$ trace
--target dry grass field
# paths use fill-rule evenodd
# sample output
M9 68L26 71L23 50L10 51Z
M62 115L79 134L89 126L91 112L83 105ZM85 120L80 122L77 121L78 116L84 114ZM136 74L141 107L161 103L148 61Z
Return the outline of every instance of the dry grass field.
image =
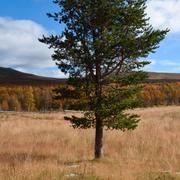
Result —
M180 179L180 107L165 107L141 109L134 110L141 115L142 119L137 129L133 131L126 132L114 131L105 131L104 144L104 157L99 161L93 161L94 130L74 130L69 123L63 120L63 116L73 112L45 113L0 113L0 179L5 180L57 180L61 179L106 180L176 180ZM76 112L72 113L80 115L80 113Z

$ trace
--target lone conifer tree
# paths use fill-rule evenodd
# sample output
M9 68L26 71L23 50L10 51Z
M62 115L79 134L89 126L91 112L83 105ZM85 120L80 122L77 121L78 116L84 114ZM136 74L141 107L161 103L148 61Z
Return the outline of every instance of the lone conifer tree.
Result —
M85 112L83 117L66 117L67 121L69 119L75 128L88 128L95 127L96 131L95 136L95 158L100 158L102 154L103 138L103 129L104 125L108 129L113 129L126 130L135 129L139 120L138 116L133 114L129 114L124 110L134 108L139 105L139 101L136 96L140 89L139 83L146 78L146 74L141 69L150 62L140 60L145 58L157 48L160 41L163 40L169 30L154 30L152 26L148 23L148 19L145 12L146 6L146 0L56 0L52 1L60 7L60 12L52 14L48 13L49 17L65 25L65 28L61 35L52 35L48 37L43 36L40 41L49 45L49 48L54 48L54 53L52 57L62 72L69 74L69 84L65 87L57 89L57 98L74 99L73 103L80 107Z

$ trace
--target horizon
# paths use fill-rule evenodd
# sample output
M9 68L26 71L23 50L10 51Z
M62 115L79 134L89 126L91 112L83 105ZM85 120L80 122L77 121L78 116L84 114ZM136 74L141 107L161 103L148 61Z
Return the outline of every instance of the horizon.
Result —
M60 78L67 78L67 76L60 72L60 71L51 58L52 50L49 50L47 46L39 42L38 43L38 38L42 37L43 34L60 34L64 27L46 16L46 13L58 11L58 7L52 2L48 0L28 0L25 2L22 0L11 2L4 0L1 1L0 26L0 37L1 41L0 50L1 54L0 63L0 67L5 67L14 69L22 72L34 74L41 76ZM147 13L150 18L150 23L155 28L165 29L168 28L171 30L166 37L160 44L160 48L157 49L155 54L151 54L146 59L151 61L151 64L144 68L144 71L162 73L180 73L180 53L179 55L180 48L179 44L180 36L180 25L179 21L180 15L180 1L174 0L168 0L164 2L163 0L158 0L154 3L153 0L148 0L147 5Z
M35 73L31 73L24 71L17 70L13 68L9 67L0 67L0 69L1 71L1 68L4 69L15 71L20 72L18 73L23 73L29 75L33 75L34 76L47 78L58 79L68 79L68 77L55 77L43 75L39 75ZM150 74L149 75L157 74L158 75L178 75L179 78L177 79L180 79L180 73L178 72L179 73L166 72L162 72L148 71L144 71ZM171 76L170 80L172 78Z

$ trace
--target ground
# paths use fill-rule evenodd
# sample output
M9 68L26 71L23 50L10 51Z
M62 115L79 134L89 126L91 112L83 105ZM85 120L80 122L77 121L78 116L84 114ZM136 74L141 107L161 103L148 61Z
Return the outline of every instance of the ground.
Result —
M99 161L93 160L94 133L94 129L86 130L74 130L69 123L63 120L63 116L73 114L80 115L80 112L37 113L16 113L12 112L6 113L0 113L0 179L5 180L44 180L75 179L85 179L94 180L96 179L111 180L169 180L180 179L180 107L173 106L171 107L162 107L133 110L137 113L141 115L141 120L137 129L133 131L124 132L116 131L105 131L104 142L104 157Z

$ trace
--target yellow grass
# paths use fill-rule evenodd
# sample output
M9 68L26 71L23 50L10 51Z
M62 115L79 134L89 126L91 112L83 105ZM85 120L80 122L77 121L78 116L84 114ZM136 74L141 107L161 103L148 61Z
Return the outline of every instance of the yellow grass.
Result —
M36 113L0 113L0 179L5 180L34 180L85 179L93 180L98 179L121 180L169 180L180 179L180 107L167 107L140 109L134 111L142 116L142 120L136 130L127 132L113 131L106 131L104 138L104 158L99 161L93 161L94 129L86 130L74 130L69 123L63 120L63 116L71 114L70 112L62 113L48 113L44 114ZM80 113L74 112L73 114L80 115Z

